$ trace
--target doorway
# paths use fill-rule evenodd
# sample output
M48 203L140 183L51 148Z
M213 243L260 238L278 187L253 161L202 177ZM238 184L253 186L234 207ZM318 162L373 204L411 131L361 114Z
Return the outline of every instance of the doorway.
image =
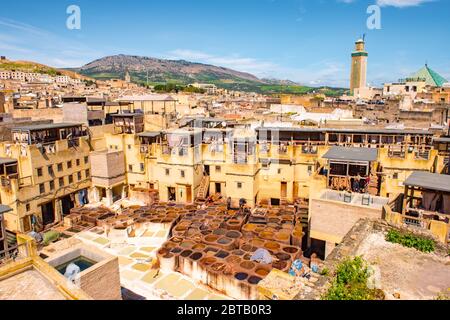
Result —
M54 205L53 201L42 205L41 206L42 217L43 223L44 226L50 224L54 223L55 219Z
M186 197L187 203L191 203L192 201L192 188L191 186L187 186L186 189L186 194L187 192Z
M68 195L66 196L61 198L62 212L63 216L65 216L69 214L71 209L74 208L74 203L72 199L72 195Z
M286 182L282 182L281 185L281 198L287 198L287 184Z
M271 199L271 205L274 206L279 206L280 204L280 199L272 198Z
M215 183L215 192L221 194L222 192L221 183Z
M173 187L168 187L168 201L176 201L176 189Z

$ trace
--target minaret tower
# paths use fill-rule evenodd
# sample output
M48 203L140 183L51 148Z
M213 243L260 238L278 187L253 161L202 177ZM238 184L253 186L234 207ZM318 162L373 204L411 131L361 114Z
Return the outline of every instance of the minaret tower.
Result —
M131 83L131 77L128 69L126 69L125 78L125 82L130 83Z
M355 42L356 47L355 50L352 54L352 60L350 82L350 89L352 96L354 93L354 88L366 88L367 65L368 53L365 49L365 37Z

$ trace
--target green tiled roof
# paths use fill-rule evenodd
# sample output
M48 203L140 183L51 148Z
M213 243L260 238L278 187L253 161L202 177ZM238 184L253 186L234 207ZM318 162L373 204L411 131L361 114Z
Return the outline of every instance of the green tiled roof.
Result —
M436 86L441 88L444 83L448 82L446 79L431 69L426 65L424 67L410 77L414 79L417 78L425 79L427 85Z

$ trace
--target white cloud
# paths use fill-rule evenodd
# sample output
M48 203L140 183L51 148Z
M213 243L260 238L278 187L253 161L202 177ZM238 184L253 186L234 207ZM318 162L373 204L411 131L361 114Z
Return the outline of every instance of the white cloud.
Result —
M234 70L251 73L261 78L265 78L288 79L305 85L314 86L321 86L325 85L330 86L347 87L349 81L345 64L330 60L322 61L300 68L293 68L285 67L275 63L260 60L252 58L241 57L237 55L222 56L218 56L203 52L194 50L182 49L178 49L170 52L166 58L171 59L181 59L190 61L203 63L230 68Z
M14 60L29 60L55 67L79 67L103 55L100 51L95 50L74 38L76 37L68 36L63 37L53 33L31 25L5 18L0 17L0 49L2 54Z
M435 0L377 0L377 4L382 7L391 6L399 8L418 6L422 4L434 1Z
M177 49L170 52L166 58L171 59L180 59L218 66L230 68L238 71L251 73L257 76L262 77L268 76L272 70L278 67L276 64L269 62L251 58L242 57L238 55L220 56L214 55L199 51L184 49Z
M376 2L378 6L385 7L391 6L394 7L401 8L418 6L429 2L438 1L436 0L377 0ZM338 2L350 4L355 2L358 0L337 0Z

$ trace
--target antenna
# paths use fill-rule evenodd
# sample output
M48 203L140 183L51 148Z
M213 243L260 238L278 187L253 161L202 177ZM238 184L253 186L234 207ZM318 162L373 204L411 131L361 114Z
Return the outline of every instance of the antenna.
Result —
M365 40L366 34L364 33L362 38L365 43Z

